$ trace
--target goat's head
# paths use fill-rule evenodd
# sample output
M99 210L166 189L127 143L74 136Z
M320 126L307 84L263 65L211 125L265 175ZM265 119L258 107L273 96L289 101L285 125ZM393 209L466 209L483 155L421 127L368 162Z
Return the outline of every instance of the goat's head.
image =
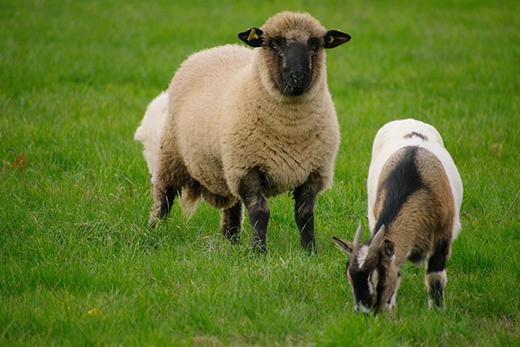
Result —
M316 79L324 63L325 57L324 48L333 48L349 41L351 37L347 34L336 30L327 31L318 21L308 14L288 12L282 12L270 18L261 28L252 28L238 34L239 38L248 45L254 47L261 47L261 52L270 72L270 80L282 95L299 96L307 92Z
M353 290L354 300L354 310L357 312L361 309L363 313L368 313L373 309L376 314L387 308L392 308L395 304L395 297L400 281L400 276L395 261L395 246L393 242L385 239L385 226L381 227L369 242L362 244L360 243L362 228L362 223L360 223L352 243L333 237L333 239L340 248L350 254L349 260L347 264L346 273Z

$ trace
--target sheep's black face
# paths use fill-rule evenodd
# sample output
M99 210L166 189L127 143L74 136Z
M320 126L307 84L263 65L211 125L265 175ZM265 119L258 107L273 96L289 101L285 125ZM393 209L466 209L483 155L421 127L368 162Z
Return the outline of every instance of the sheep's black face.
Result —
M276 24L276 19L267 22L265 26L272 30L264 30L257 28L252 28L238 34L239 38L251 47L261 47L265 56L271 79L274 85L284 96L299 96L304 94L310 89L317 77L320 69L320 65L325 57L323 49L336 47L350 40L350 35L336 30L327 31L325 36L316 36L315 32L323 30L315 20L302 15L295 14L297 18L293 21L280 20L280 23ZM287 23L301 23L294 26L287 26ZM308 29L314 26L314 30Z
M306 43L296 41L294 42L289 42L284 38L274 38L269 41L269 49L271 50L276 67L273 72L273 78L277 87L284 95L297 96L304 94L308 89L312 81L313 73L312 74L313 64L313 55L317 53L319 47L316 43L316 49L314 50Z

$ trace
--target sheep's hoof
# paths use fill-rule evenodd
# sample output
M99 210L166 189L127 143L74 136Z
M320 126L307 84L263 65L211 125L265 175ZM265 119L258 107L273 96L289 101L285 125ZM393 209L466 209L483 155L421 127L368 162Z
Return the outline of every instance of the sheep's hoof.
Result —
M223 237L233 245L237 245L240 244L240 235L236 234L234 235L226 235Z
M157 219L153 218L150 218L149 222L148 220L148 227L151 228L155 228L157 224Z
M231 229L223 230L222 229L222 234L224 238L224 239L228 240L231 244L236 245L240 243L240 229L238 228L229 228Z
M311 247L307 247L303 248L304 252L308 255L316 255L318 253L316 247L314 246L309 246Z
M258 243L253 243L252 248L253 252L256 254L260 254L262 255L267 254L267 249L266 244L256 242Z
M303 251L309 255L313 255L317 254L317 247L315 241L312 241L305 244L302 243L302 247Z

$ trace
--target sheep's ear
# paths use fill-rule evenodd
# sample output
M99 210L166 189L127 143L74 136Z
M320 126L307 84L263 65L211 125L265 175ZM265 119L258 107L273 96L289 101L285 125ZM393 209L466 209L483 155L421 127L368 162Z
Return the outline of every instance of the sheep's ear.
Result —
M239 33L238 36L242 41L250 46L255 47L259 47L261 46L263 41L262 34L263 34L262 30L261 30L257 28L251 28L246 31Z
M325 36L324 37L324 47L327 48L334 48L349 41L352 37L350 35L337 30L329 30Z
M382 245L381 252L382 258L388 261L392 263L395 259L395 244L389 240L385 240Z
M341 239L335 238L337 237L332 237L332 238L337 245L343 250L349 253L349 254L352 253L353 248L353 244L351 242L345 241Z

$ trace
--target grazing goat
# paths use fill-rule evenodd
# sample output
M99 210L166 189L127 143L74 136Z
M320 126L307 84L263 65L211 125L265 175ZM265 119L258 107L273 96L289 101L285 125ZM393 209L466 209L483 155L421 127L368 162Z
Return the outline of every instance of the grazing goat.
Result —
M428 290L430 306L441 306L447 278L445 268L452 242L457 236L460 229L459 214L463 192L461 179L453 160L444 147L442 138L435 128L422 122L411 119L389 122L379 130L374 141L367 183L368 203L368 217L372 238L366 243L360 243L362 228L361 222L355 234L353 243L333 238L340 247L351 255L345 272L353 289L355 311L361 310L366 313L373 309L377 313L386 308L395 307L396 294L401 280L400 269L403 262L407 259L417 265L427 261L425 283Z

